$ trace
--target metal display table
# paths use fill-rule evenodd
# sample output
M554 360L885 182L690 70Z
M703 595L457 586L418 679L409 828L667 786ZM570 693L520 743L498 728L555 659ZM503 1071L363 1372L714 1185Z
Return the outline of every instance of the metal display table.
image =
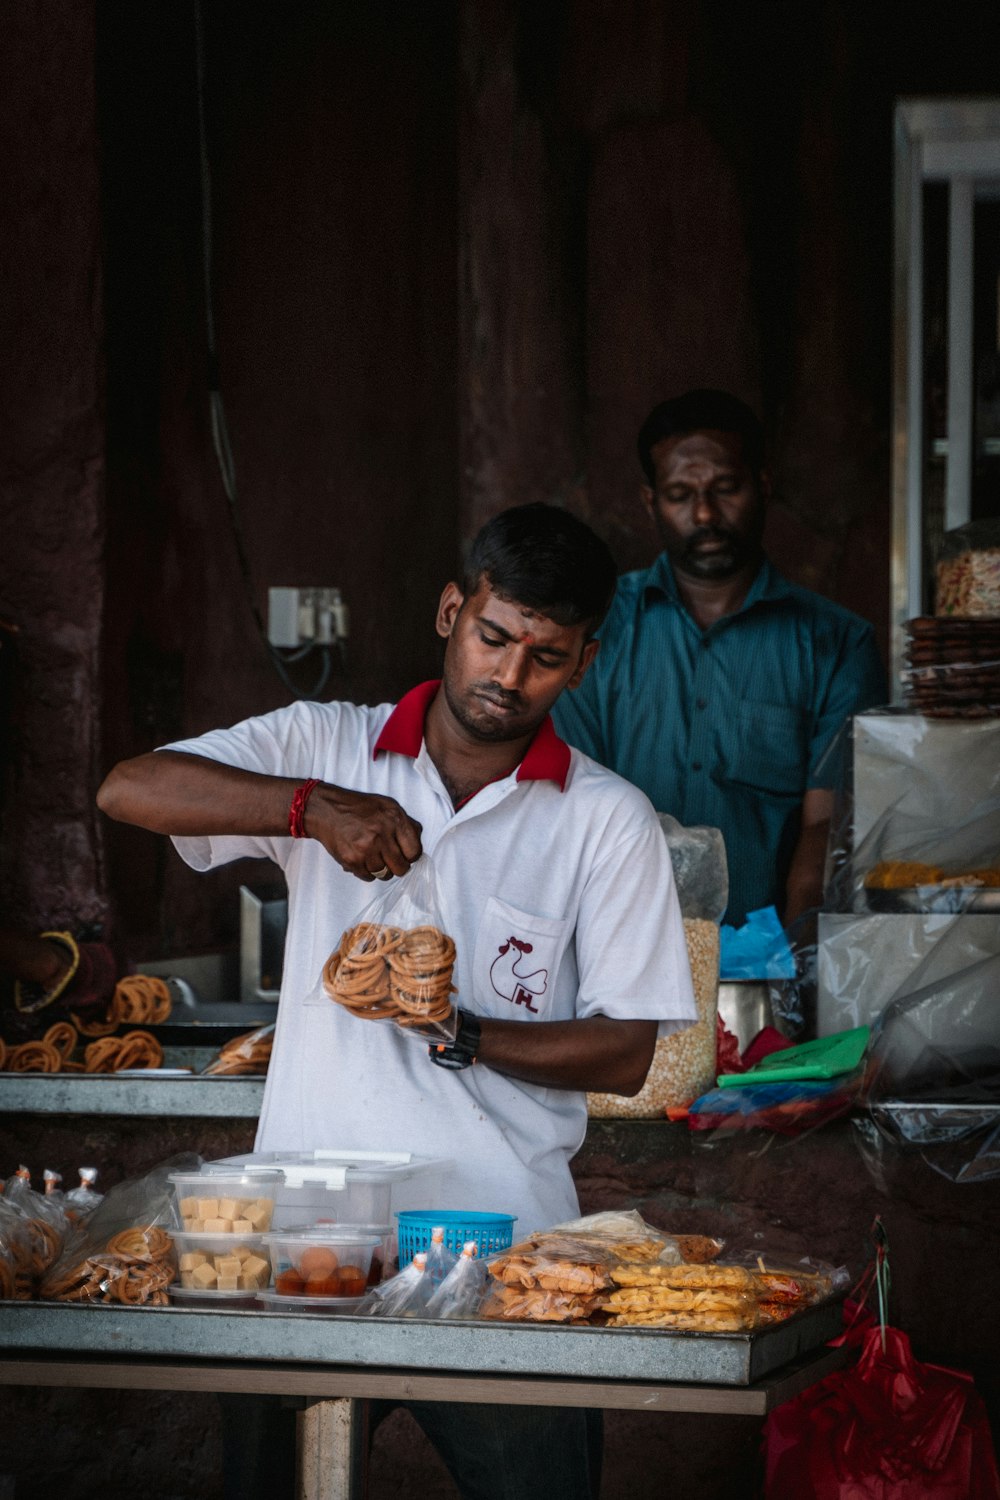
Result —
M749 1336L683 1335L654 1330L436 1322L260 1312L230 1312L6 1302L0 1311L0 1384L253 1393L303 1398L305 1404L298 1416L298 1493L301 1500L359 1500L366 1447L362 1403L366 1398L593 1407L761 1417L844 1363L848 1355L821 1342L840 1330L839 1304L815 1308Z

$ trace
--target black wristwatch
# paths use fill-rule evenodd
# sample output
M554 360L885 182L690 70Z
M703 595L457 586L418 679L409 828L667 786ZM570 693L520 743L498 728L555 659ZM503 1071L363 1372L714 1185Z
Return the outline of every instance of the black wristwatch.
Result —
M433 1044L428 1048L430 1058L436 1065L451 1070L461 1070L475 1063L481 1039L481 1026L479 1018L467 1011L458 1009L458 1027L455 1039L451 1044Z

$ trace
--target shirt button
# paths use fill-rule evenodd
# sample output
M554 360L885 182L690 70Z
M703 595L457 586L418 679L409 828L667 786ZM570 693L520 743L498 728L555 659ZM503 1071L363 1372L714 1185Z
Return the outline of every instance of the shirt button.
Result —
M707 700L703 697L696 699L696 709L702 710L706 708L707 704Z
M692 764L692 768L695 772L702 770L702 763L699 761L693 761Z

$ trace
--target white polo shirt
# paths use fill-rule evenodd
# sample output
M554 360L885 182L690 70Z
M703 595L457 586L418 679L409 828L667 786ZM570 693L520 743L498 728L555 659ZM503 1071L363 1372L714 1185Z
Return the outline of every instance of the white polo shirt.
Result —
M264 774L319 780L392 797L422 826L422 842L434 865L446 927L456 942L458 1003L472 1013L529 1024L594 1016L659 1021L662 1035L696 1021L685 940L666 842L645 794L561 741L546 720L515 773L487 785L456 811L423 742L423 720L439 684L415 688L394 708L304 702L170 747ZM283 837L175 837L181 857L201 872L241 857L269 857L285 872L289 893L289 921L276 1030L256 1142L257 1150L404 1149L454 1162L442 1200L427 1207L514 1213L521 1234L572 1218L579 1211L568 1163L585 1138L586 1095L519 1082L481 1065L450 1073L433 1065L423 1044L391 1023L360 1020L326 998L316 986L323 963L378 888L345 873L317 840Z

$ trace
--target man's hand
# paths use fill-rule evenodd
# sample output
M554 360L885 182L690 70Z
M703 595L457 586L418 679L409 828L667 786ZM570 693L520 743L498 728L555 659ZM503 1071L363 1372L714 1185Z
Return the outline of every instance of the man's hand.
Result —
M421 855L421 825L410 817L394 799L376 794L365 794L320 782L314 789L307 803L304 826L307 835L318 840L346 871L364 880L404 875Z
M114 819L173 836L245 835L264 837L288 836L289 805L302 779L264 775L229 766L191 753L163 750L119 763L97 793L99 808ZM307 836L317 839L345 870L364 880L405 874L422 852L421 827L394 799L320 783L315 786L306 805L304 826Z

